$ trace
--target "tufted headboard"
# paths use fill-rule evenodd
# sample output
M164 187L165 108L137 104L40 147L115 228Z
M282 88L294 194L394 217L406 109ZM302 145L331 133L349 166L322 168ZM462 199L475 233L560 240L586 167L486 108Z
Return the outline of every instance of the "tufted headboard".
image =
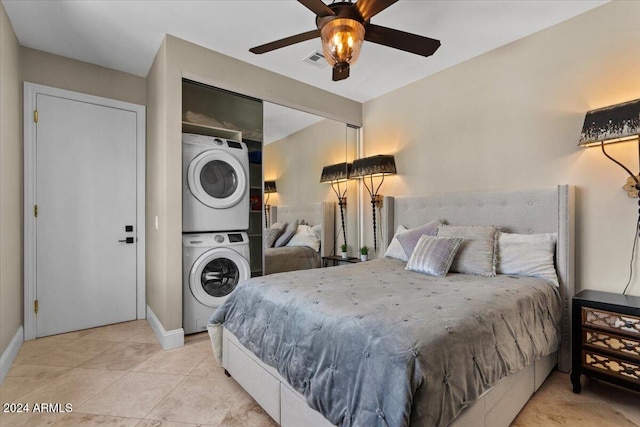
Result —
M270 215L271 223L280 222L289 223L296 220L304 220L310 225L322 224L320 253L322 257L331 255L336 252L334 251L335 241L335 221L334 202L323 201L301 205L283 206L271 206Z
M384 244L388 245L399 225L413 228L435 219L441 219L452 225L498 225L503 231L515 233L557 233L558 239L555 260L563 306L563 314L561 328L562 342L558 359L559 370L568 371L571 366L571 299L575 292L574 263L574 242L575 190L573 186L560 185L558 186L518 191L474 192L442 193L420 196L385 197L382 209L382 228Z

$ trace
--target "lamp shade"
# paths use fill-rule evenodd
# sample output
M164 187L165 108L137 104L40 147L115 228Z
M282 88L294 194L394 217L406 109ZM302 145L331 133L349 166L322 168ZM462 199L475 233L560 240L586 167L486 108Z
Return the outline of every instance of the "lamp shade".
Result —
M358 178L373 175L397 174L394 156L392 155L378 155L360 159L354 160L351 171L350 178Z
M270 193L275 193L277 192L276 183L275 181L265 181L264 184L264 192L265 194Z
M579 146L589 146L604 143L610 143L626 141L639 138L640 130L640 99L590 111L587 112L580 137Z
M342 163L335 164L323 167L320 181L321 183L328 182L344 181L348 179L351 171L352 165L351 163L342 162Z

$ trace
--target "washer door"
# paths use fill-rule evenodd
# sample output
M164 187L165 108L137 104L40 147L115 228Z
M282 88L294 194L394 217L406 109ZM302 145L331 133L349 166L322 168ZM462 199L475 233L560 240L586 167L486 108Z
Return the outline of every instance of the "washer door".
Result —
M192 293L199 302L205 305L212 307L219 305L221 302L220 298L225 297L231 293L240 281L250 278L250 268L248 260L233 250L228 248L215 248L206 252L195 261L191 269L189 280L189 285Z
M237 204L247 192L247 183L246 174L240 161L228 152L220 150L208 150L195 157L189 165L187 176L189 189L198 200L207 206L220 209L228 208Z

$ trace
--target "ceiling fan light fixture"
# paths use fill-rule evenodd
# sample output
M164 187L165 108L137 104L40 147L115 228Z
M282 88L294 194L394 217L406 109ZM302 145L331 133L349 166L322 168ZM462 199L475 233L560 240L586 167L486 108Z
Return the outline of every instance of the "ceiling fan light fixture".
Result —
M359 56L361 47L364 40L365 32L364 26L359 22L350 18L339 18L331 20L322 26L321 30L321 34L323 53L326 60L332 67L336 64L344 63L352 65L356 62Z

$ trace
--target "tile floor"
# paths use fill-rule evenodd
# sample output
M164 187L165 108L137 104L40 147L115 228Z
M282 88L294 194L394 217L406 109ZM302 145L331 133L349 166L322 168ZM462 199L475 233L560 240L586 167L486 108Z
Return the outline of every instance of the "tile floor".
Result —
M0 413L0 426L116 426L177 427L202 426L229 427L271 427L276 425L253 400L231 379L226 377L212 355L207 333L187 336L184 348L162 351L150 326L144 320L124 323L33 340L24 343L15 362L0 388L0 403L14 402L71 404L73 411L68 413ZM572 394L567 374L554 372L521 412L513 425L521 426L640 426L640 395L600 382L585 381L581 395Z

